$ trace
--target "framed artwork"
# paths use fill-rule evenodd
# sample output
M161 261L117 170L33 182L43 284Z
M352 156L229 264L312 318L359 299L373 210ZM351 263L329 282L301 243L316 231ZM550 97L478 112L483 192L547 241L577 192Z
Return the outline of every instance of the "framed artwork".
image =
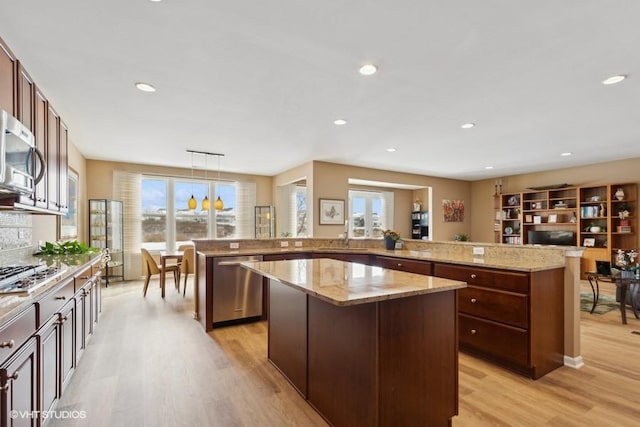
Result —
M557 218L558 220L557 214L549 214L548 217L548 223L557 223Z
M68 171L68 212L63 216L59 217L58 222L58 240L63 241L73 240L78 238L78 174L73 169L69 168Z
M343 225L345 221L344 206L344 200L334 199L319 199L319 225Z
M585 238L583 242L583 246L586 247L594 247L595 245L595 238Z
M443 214L443 218L444 222L464 222L464 201L460 200L443 200L442 203Z

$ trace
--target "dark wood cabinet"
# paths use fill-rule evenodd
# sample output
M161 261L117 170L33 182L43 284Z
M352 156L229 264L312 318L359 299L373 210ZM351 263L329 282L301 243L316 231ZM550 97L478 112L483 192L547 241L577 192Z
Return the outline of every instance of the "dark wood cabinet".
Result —
M58 121L59 126L58 155L58 181L57 185L58 189L58 206L60 213L65 214L68 212L68 200L69 196L68 191L68 128L60 118Z
M53 316L35 333L38 339L38 343L40 363L39 369L40 389L40 409L44 411L54 410L59 398L60 372L60 328L58 316Z
M15 117L16 113L16 87L17 61L15 57L3 41L0 38L0 110L4 110Z
M564 268L525 273L499 270L487 268L435 263L433 275L467 282L468 286L458 292L460 350L479 356L536 379L563 365L564 343L564 322L563 318L564 302Z
M313 253L311 258L328 258L343 261L355 263L366 264L370 264L370 255L366 253L355 253L333 252L321 252L317 253Z
M75 330L77 326L76 317L77 312L76 309L75 299L71 299L58 313L60 328L60 387L59 394L62 395L76 367L76 343Z
M47 106L47 139L45 156L47 164L47 180L48 184L47 199L47 209L58 212L60 207L59 200L59 116L49 103Z
M381 256L375 256L374 265L384 268L426 275L431 275L433 263L428 261L412 260L404 258L400 258Z
M36 148L45 156L46 163L47 145L47 113L48 107L46 99L42 93L36 88L34 96L34 132ZM45 172L40 181L36 184L34 194L34 202L36 207L44 209L48 207L47 201L48 181L47 173ZM39 168L35 170L37 174L41 173Z
M35 337L31 337L7 360L0 367L0 404L2 416L0 420L0 426L4 427L13 426L39 426L38 401L38 372L37 341ZM11 417L12 412L19 415L15 419Z

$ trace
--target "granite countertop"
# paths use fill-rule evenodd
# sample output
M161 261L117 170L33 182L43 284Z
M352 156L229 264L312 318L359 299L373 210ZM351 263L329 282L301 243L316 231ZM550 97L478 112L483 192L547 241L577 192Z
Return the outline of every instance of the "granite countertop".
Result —
M232 250L201 250L197 252L209 257L280 254L297 253L340 253L361 254L369 254L427 261L443 262L464 265L528 272L541 271L558 268L563 268L566 264L558 262L550 262L529 257L521 258L514 258L483 256L474 256L470 254L447 253L441 254L428 250L387 250L380 248L324 248L320 247L310 248L291 248L252 248Z
M82 254L80 255L45 255L35 256L22 260L20 264L29 265L44 264L48 266L54 266L60 268L60 274L52 278L51 281L29 293L0 295L0 325L30 305L34 303L44 294L62 282L73 276L83 269L89 264L95 262L102 254Z
M353 305L439 292L453 290L466 287L465 282L387 269L371 266L323 258L293 260L253 262L244 262L240 263L243 267L269 278L274 279L334 305L343 306Z

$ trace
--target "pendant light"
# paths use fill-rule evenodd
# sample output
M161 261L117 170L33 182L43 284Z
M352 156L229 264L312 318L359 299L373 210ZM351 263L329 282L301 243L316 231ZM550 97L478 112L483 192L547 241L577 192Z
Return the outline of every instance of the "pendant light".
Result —
M191 185L192 187L192 194L187 204L189 210L195 210L197 206L197 201L194 196L193 193L193 170L194 166L193 159L193 151L191 151L191 159L192 167L191 165L192 179Z
M223 210L224 206L224 204L218 192L218 196L216 200L214 205L216 210L219 211ZM224 154L217 154L218 158L218 183L220 180L220 157Z
M208 194L205 194L205 196L202 201L202 211L209 211L210 207L210 201L208 198ZM207 179L207 154L205 154L205 182ZM208 182L207 184L207 189L208 187Z

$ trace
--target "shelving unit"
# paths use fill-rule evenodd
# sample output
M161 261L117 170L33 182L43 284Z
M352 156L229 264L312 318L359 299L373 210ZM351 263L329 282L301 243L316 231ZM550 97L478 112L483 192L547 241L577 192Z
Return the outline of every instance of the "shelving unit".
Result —
M429 228L428 224L429 222L428 211L413 211L411 215L412 221L412 239L423 239L425 238L429 239Z
M104 270L103 279L104 277L107 287L111 279L117 278L124 281L124 253L123 230L123 205L121 201L102 199L89 199L89 241L91 246L108 252L109 259Z
M275 237L275 206L255 206L255 239L271 238Z
M494 243L502 243L501 233L502 235L502 223L501 196L497 194L493 197L494 219Z
M552 232L559 232L566 231L574 234L572 237L566 233L562 233L573 240L572 245L577 245L577 193L577 188L562 188L558 189L526 192L523 193L523 243L534 243L529 241L529 231Z
M521 215L522 207L521 205L522 197L521 193L509 193L501 195L501 225L500 229L502 234L501 237L501 242L508 244L522 244L521 228Z

